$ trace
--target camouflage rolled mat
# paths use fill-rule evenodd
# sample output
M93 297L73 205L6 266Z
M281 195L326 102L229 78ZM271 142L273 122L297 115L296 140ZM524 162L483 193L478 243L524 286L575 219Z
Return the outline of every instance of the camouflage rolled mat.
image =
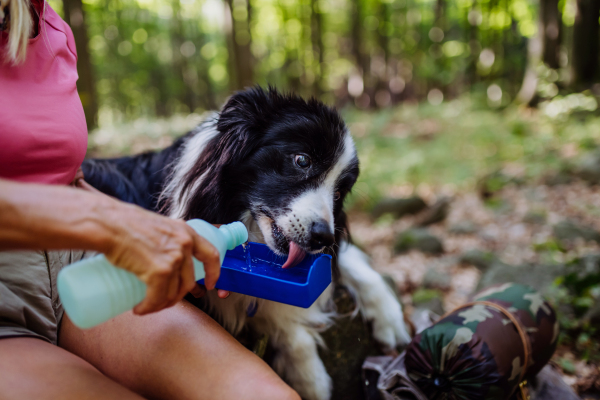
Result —
M474 301L448 314L436 323L415 336L407 348L405 362L408 375L430 400L507 400L515 393L521 382L536 375L550 359L556 348L559 330L555 312L539 293L527 286L509 283L486 288L474 296Z

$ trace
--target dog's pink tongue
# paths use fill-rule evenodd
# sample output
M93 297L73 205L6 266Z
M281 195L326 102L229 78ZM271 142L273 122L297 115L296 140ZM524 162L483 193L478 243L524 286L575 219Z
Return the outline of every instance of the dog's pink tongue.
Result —
M283 265L282 268L290 268L295 266L301 262L304 258L306 254L305 250L302 249L299 245L294 242L290 241L290 248L287 260Z

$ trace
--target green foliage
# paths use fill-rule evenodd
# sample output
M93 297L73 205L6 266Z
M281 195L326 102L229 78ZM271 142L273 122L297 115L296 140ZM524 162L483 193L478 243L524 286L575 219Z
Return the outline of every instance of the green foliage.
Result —
M555 298L557 306L558 316L562 331L562 343L572 344L574 348L580 352L583 359L600 360L600 329L598 328L600 320L600 310L597 306L600 296L600 269L598 256L588 256L573 260L568 265L568 273L558 281L558 288ZM567 371L569 365L560 365Z
M434 289L426 289L420 288L415 291L412 296L412 300L415 305L423 303L436 299L440 299L443 297L441 291Z
M558 358L556 361L561 369L566 372L570 374L575 374L576 370L575 366L572 361L566 358Z
M534 0L509 0L501 2L485 0L436 1L429 0L251 0L249 5L243 0L83 0L89 41L100 104L100 124L104 124L142 116L161 116L216 108L236 87L234 58L239 56L233 46L249 46L250 54L241 68L252 69L255 83L265 85L269 83L307 95L317 95L325 100L339 105L354 102L361 107L386 107L395 102L427 98L433 105L472 89L482 94L483 105L495 107L508 104L519 89L527 60L526 43L536 32L537 5ZM63 7L59 0L50 0L51 5L60 13Z
M425 190L429 187L445 188L450 191L474 190L481 178L491 175L500 177L489 184L494 188L538 178L564 169L565 161L561 155L562 149L575 143L600 142L600 121L589 112L586 118L574 116L558 121L543 113L522 113L511 107L499 112L481 107L477 95L465 95L459 99L436 106L428 104L408 105L373 113L348 108L343 111L355 139L361 163L361 175L348 204L367 210L381 198L400 192L409 194L413 191ZM514 135L514 126L521 126L525 134Z
M533 247L534 251L539 252L559 252L564 253L567 251L563 245L558 241L554 239L550 239L550 240L540 243L536 243Z

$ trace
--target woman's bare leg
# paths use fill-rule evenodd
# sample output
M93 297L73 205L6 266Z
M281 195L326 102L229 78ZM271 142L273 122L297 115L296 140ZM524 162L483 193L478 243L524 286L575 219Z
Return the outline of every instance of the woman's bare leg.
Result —
M65 314L59 337L61 347L85 359L110 378L145 397L156 399L196 399L299 400L299 396L280 379L267 364L240 344L210 317L187 302L183 301L168 309L141 317L128 312L97 327L87 330L81 330L74 326Z
M5 400L37 399L92 400L106 399L144 400L139 396L103 375L94 367L80 358L58 347L39 339L25 337L21 338L0 339L0 399Z

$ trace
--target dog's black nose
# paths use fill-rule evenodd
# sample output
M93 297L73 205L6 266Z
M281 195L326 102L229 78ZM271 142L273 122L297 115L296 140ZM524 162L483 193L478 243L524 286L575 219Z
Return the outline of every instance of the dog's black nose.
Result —
M331 246L334 242L334 236L330 229L328 224L323 220L319 220L321 221L314 222L312 226L310 231L311 235L310 244L312 250L318 250L324 247Z

